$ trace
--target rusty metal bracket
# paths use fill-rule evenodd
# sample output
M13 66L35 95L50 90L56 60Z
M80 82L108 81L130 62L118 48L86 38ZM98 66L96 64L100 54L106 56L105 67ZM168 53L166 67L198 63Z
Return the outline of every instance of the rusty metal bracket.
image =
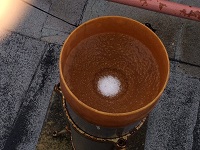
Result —
M54 91L59 94L63 94L62 93L60 86L60 83L56 84L54 87Z
M68 133L69 134L71 134L71 131L69 126L67 125L63 130L59 131L54 131L52 135L54 137L59 137ZM63 95L60 87L60 83L56 84L54 87L54 91L58 94L62 96Z
M65 113L68 120L72 127L81 135L85 137L94 141L101 142L109 142L114 144L115 150L126 150L127 148L127 141L129 137L135 133L136 133L136 131L140 129L146 120L146 118L145 118L136 126L128 133L122 136L115 138L104 138L96 137L85 132L72 120L68 110L67 107L66 100L62 92L60 87L60 83L59 83L54 86L54 90L56 93L61 95L62 99L63 108L64 112ZM71 134L71 131L69 126L66 126L66 128L60 131L54 131L53 133L53 137L58 137L68 133ZM71 141L73 149L75 150L74 145L73 147L72 134L71 137Z
M127 142L128 138L136 132L136 131L140 129L140 128L144 123L146 119L145 117L142 121L141 120L139 124L128 133L120 137L114 138L102 138L96 137L85 132L72 120L67 108L66 101L66 100L62 94L63 108L64 110L68 119L68 120L74 129L83 136L94 141L101 142L109 142L113 143L116 149L119 150L126 150Z
M60 83L56 84L54 87L54 91L59 94L62 94L61 87L60 88Z

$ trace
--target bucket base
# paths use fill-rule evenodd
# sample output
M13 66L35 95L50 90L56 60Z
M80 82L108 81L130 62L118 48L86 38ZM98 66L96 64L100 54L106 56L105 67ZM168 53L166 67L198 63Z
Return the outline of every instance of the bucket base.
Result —
M60 95L54 91L53 91L49 106L46 117L40 135L37 145L36 149L39 150L44 150L48 149L61 150L73 149L73 148L71 140L71 133L67 132L66 125L69 126L69 123L64 111L63 110L63 106L62 99L61 95ZM136 149L144 149L145 139L147 127L147 121L145 121L145 122L142 126L135 134L130 136L127 142L127 149L129 150ZM103 144L100 145L104 147L101 149L105 149L104 146L108 148L113 150L113 143L110 144L106 143L105 144L101 145ZM78 133L73 134L79 136ZM75 132L77 131L72 130L71 132Z

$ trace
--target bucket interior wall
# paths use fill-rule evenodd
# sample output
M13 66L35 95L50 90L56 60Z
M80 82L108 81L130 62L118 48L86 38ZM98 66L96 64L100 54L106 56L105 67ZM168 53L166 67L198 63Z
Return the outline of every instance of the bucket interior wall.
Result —
M145 26L138 22L131 19L126 18L122 17L100 17L102 18L95 19L85 23L77 28L76 30L71 33L71 34L65 42L63 46L60 58L60 76L61 88L65 97L70 105L74 110L78 114L88 121L95 124L105 126L111 127L128 125L137 121L145 117L153 108L158 100L164 89L167 83L169 75L169 62L167 53L162 43L158 37L149 29ZM126 34L131 36L135 38L144 44L152 53L158 65L159 70L160 74L160 87L158 96L154 100L153 98L151 103L140 110L128 113L118 114L110 114L102 112L99 112L85 105L76 98L70 90L65 81L62 73L65 65L65 61L67 58L71 50L79 43L83 40L93 35L101 33L106 33L109 32L114 32Z

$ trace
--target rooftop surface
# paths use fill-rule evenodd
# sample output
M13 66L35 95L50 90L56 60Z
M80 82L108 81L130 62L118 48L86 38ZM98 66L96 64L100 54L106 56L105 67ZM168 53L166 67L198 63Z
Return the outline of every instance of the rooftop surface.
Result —
M10 30L0 43L0 126L0 150L34 150L36 146L47 111L53 88L59 81L59 77L58 62L60 51L64 41L72 31L82 23L90 19L101 16L112 15L118 15L132 18L142 23L150 23L166 47L170 60L171 67L169 82L159 102L149 116L145 147L146 150L192 150L200 150L200 44L200 22L183 19L146 10L114 3L103 0L34 0L29 2L25 0L23 2L28 9L16 28ZM173 0L173 1L193 6L200 7L200 1L184 0Z

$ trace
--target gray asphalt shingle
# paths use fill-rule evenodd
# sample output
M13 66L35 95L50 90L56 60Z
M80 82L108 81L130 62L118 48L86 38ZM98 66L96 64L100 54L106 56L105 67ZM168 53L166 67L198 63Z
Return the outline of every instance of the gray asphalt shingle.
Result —
M67 37L79 24L95 17L107 15L119 15L129 17L144 23L149 23L157 30L156 33L161 39L166 47L170 58L171 66L170 79L168 85L159 102L149 116L148 128L146 138L145 149L149 150L180 149L186 149L198 150L200 147L200 103L200 41L200 23L141 9L114 3L101 0L79 0L75 1L71 0L67 1L45 0L44 1L36 0L26 5L30 8L26 15L25 19L20 22L19 26L15 30L10 32L7 37L0 41L0 132L0 149L10 150L14 149L25 150L31 150L35 149L45 116L54 85L59 82L58 60L62 44ZM173 1L200 7L200 1L174 0Z
M28 37L13 33L9 37L1 42L0 47L1 52L0 55L0 63L1 77L0 81L1 85L1 99L0 106L1 104L0 115L1 113L0 122L1 133L0 136L0 150L3 144L9 135L15 122L19 112L21 106L24 101L24 98L27 93L27 88L28 90L33 79L32 78L39 64L44 52L45 43Z

